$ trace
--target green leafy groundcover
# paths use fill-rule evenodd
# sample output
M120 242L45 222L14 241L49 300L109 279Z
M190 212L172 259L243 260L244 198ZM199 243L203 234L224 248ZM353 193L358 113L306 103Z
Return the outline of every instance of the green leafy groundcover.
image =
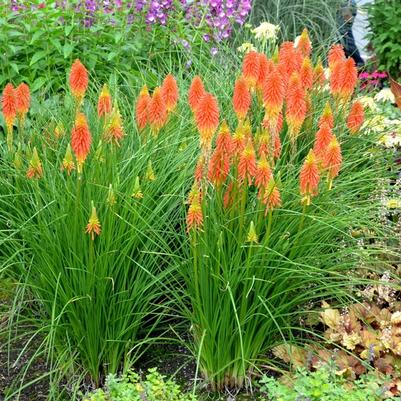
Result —
M368 374L353 382L349 382L342 376L337 376L334 369L332 369L328 366L324 366L320 369L311 373L301 369L296 374L292 380L285 384L276 379L270 377L264 376L261 381L261 391L267 394L267 401L368 401L391 400L400 400L400 397L394 397L387 390L386 384L384 379L373 374Z

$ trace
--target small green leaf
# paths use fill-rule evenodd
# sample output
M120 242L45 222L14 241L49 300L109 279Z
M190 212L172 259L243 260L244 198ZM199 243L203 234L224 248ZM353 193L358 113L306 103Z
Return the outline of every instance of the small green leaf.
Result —
M68 58L71 54L75 46L70 43L65 43L64 46L63 51L64 55L64 59Z
M31 88L32 92L34 92L40 89L46 82L46 78L44 77L38 77L34 82Z
M36 63L43 58L47 56L47 51L39 51L34 54L30 62L30 66L34 65Z

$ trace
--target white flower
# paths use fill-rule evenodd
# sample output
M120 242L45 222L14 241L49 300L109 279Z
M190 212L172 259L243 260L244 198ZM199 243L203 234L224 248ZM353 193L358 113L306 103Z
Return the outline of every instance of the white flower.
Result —
M377 106L374 99L372 97L368 96L363 96L358 99L360 103L365 107L363 108L368 108L373 111L377 111Z
M329 68L324 68L324 75L326 80L329 80L330 78L331 72Z
M374 99L379 102L379 101L382 102L390 101L391 103L395 103L395 97L390 88L383 88L381 91L376 94Z
M257 50L252 43L246 42L236 49L238 50L238 51L243 53L247 53L251 51L255 51Z
M278 25L275 25L267 22L263 22L257 27L252 30L252 32L257 40L276 40L277 38L277 34L280 28Z
M393 132L394 133L389 133L385 134L381 137L379 141L386 147L389 148L393 147L397 147L401 146L401 136L399 133Z

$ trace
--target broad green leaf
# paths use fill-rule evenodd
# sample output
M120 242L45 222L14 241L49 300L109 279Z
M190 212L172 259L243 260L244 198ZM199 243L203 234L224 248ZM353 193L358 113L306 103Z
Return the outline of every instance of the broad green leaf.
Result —
M30 66L34 65L36 63L40 60L47 56L48 55L47 51L43 50L43 51L36 52L33 56L30 62Z
M67 59L71 54L75 46L70 43L65 43L63 49L64 59Z

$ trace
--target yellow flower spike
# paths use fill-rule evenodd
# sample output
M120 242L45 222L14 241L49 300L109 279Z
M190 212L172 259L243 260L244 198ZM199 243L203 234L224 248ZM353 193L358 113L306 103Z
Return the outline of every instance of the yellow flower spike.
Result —
M34 147L32 154L32 156L30 160L28 169L26 175L28 179L32 179L34 178L38 179L42 177L43 173L42 163L41 163L36 147Z
M113 189L112 184L109 185L108 193L106 201L107 205L111 208L116 204L116 198L115 193Z
M253 243L257 244L258 242L258 236L256 232L255 226L253 221L251 221L249 229L247 236L247 238L246 242Z
M143 193L141 189L139 176L137 176L135 180L134 187L132 195L132 197L136 199L140 199L143 198Z
M74 161L70 144L68 144L64 158L62 162L61 170L63 171L65 170L66 171L69 176L74 169L75 169L75 165Z
M146 175L146 179L150 181L154 181L156 178L153 168L151 160L150 159L147 166Z
M14 166L17 170L21 170L23 165L22 156L21 142L20 144L19 142L17 150L15 153L14 158Z
M88 223L86 227L86 233L90 235L92 240L96 239L95 238L95 233L98 237L99 236L101 232L101 225L97 215L95 206L94 205L93 201L91 202L92 208L91 215L89 219Z
M65 134L65 130L64 126L62 122L58 122L54 130L54 135L57 140L64 136Z

